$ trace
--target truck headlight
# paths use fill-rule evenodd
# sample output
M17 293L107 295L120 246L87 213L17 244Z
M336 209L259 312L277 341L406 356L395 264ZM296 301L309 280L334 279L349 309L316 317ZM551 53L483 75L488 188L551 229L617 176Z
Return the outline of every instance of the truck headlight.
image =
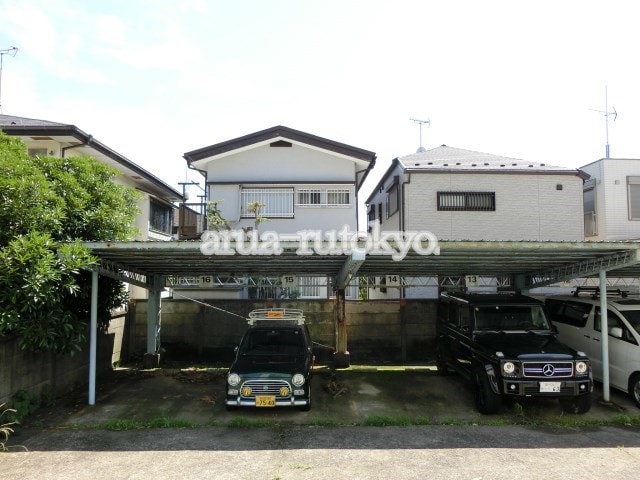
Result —
M305 384L305 377L301 374L294 374L292 378L292 382L294 386L299 387Z
M588 366L587 362L582 361L578 361L575 365L576 373L580 375L582 375L586 374L588 370Z
M239 375L235 373L233 373L229 375L227 381L230 386L236 386L240 383L240 379L241 380Z
M509 375L513 375L515 371L515 364L512 362L508 361L503 363L503 370L504 374Z

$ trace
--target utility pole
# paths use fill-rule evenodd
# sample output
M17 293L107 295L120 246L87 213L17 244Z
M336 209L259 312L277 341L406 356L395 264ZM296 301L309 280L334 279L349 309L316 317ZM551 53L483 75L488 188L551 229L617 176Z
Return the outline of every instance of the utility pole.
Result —
M14 46L7 49L0 50L0 115L2 112L2 77L3 59L5 55L9 55L13 57L17 54L18 49Z

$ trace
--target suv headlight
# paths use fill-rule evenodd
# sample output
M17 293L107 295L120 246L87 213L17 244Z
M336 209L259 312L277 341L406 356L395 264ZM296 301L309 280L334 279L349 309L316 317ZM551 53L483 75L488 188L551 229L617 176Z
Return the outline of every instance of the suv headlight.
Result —
M588 366L587 362L583 361L579 361L575 363L576 374L581 375L585 375L588 371Z
M227 381L230 386L237 386L240 382L241 380L239 375L235 373L233 373L229 375Z
M293 385L297 387L303 386L305 382L305 378L304 375L298 373L298 374L293 375L292 380Z
M502 364L502 368L503 374L508 376L512 376L514 375L516 370L516 366L514 362L508 361L507 361Z

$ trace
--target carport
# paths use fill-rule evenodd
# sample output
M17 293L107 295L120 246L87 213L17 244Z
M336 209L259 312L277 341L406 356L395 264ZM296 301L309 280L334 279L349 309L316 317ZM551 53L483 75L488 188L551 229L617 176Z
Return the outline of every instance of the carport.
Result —
M332 245L317 245L313 252L299 241L281 241L276 248L244 255L245 244L232 241L224 251L202 253L202 241L178 241L173 242L89 242L85 244L99 260L92 274L92 300L90 328L89 405L95 404L97 328L98 275L105 275L149 290L147 321L147 353L156 354L162 291L167 283L167 277L201 275L223 277L261 276L266 277L301 274L329 277L336 297L336 356L347 355L347 329L345 315L345 288L354 276L375 277L392 274L407 278L434 277L462 277L469 275L512 278L515 289L524 292L531 289L577 278L598 277L601 293L602 329L607 330L606 285L607 277L640 278L639 255L640 242L587 242L439 241L434 254L420 254L435 245L426 243L414 246L401 260L395 261L389 251L370 250L363 241L353 245L353 249L340 252ZM603 382L604 400L609 401L608 366L608 344L606 334L602 340L604 377ZM404 283L400 287L410 287L411 283Z

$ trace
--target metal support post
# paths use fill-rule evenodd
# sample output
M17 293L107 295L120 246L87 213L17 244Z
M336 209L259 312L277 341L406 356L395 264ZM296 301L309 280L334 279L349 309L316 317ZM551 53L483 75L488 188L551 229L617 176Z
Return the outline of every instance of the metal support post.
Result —
M98 298L98 271L93 269L92 273L91 294L90 317L90 337L89 360L89 380L88 403L90 406L95 404L97 357L97 320Z
M147 307L147 349L143 363L143 368L157 368L159 363L158 344L159 330L161 322L161 293L164 287L164 277L160 276L155 276L151 278L151 288L149 289Z
M601 334L602 364L603 402L610 402L610 389L609 366L608 330L607 292L606 283L606 271L602 270L599 272L600 306Z

